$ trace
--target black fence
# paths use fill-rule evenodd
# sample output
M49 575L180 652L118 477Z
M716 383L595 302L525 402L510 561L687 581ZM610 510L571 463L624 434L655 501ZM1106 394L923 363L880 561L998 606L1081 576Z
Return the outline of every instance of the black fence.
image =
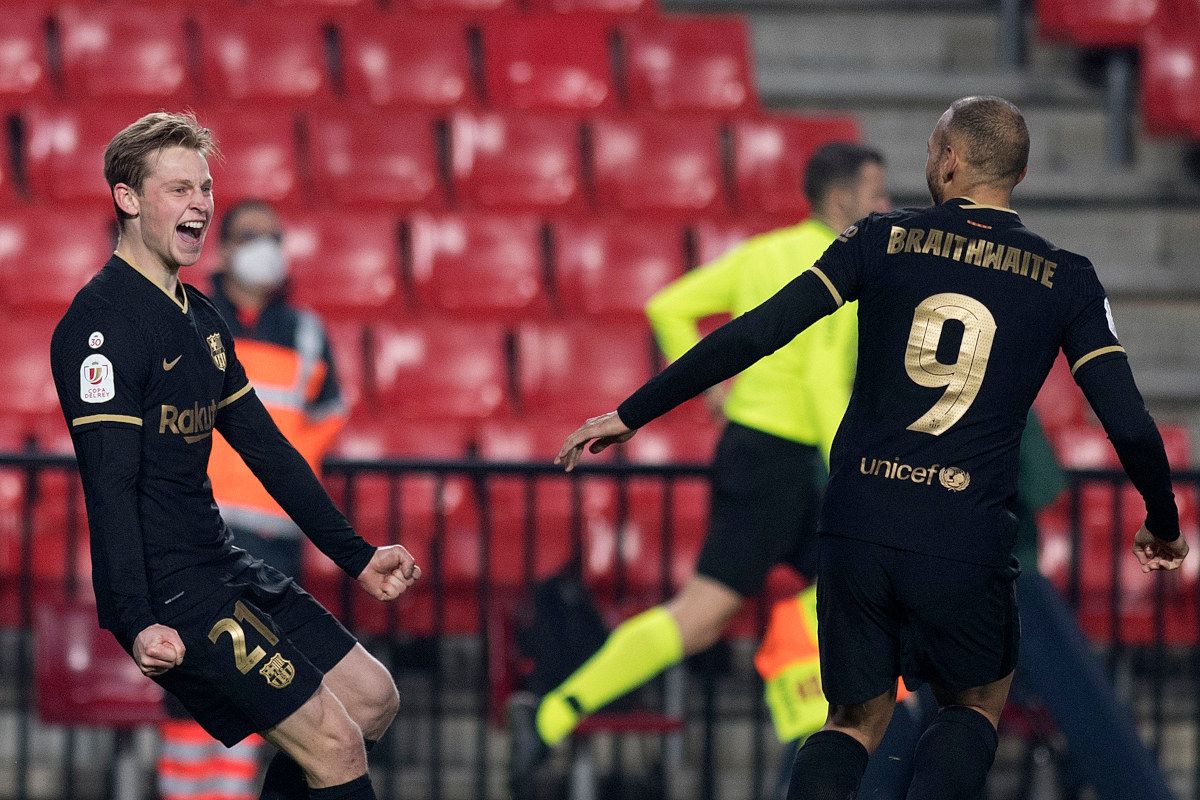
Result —
M528 591L538 580L563 569L580 576L610 622L669 597L692 567L703 531L708 472L706 466L587 463L568 476L550 464L464 461L333 460L326 462L327 484L356 527L375 543L404 542L424 567L423 585L394 604L378 604L320 558L307 559L304 583L394 672L404 701L397 722L372 757L383 798L503 797L502 703L523 672L513 631L528 621ZM1143 576L1130 566L1129 542L1140 501L1119 472L1071 472L1069 490L1048 524L1042 562L1106 661L1110 675L1181 796L1200 797L1200 757L1171 743L1200 737L1200 585L1194 565L1182 574ZM10 715L15 736L0 748L12 770L0 776L0 797L100 797L123 793L113 769L101 780L81 780L81 737L93 736L103 719L44 721L44 699L36 693L35 631L39 609L88 602L86 522L73 458L28 452L0 455L0 632L6 642L0 664L0 714ZM754 800L771 796L779 749L768 727L760 683L749 666L750 644L766 615L757 604L737 627L743 642L690 661L685 673L658 680L634 701L651 723L627 729L616 723L604 738L603 797L622 784L647 796L692 796ZM1175 474L1186 526L1194 535L1200 471ZM122 719L113 753L138 721ZM740 750L735 769L724 763Z

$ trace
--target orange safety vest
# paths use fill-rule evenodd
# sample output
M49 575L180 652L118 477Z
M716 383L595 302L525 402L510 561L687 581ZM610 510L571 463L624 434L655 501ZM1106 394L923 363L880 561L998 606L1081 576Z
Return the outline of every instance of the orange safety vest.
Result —
M294 322L294 330L273 330L269 334L288 343L238 336L234 326L236 352L256 393L283 434L315 471L319 471L320 462L336 436L345 425L346 417L339 398L324 402L319 408L313 405L326 379L329 368L322 356L325 345L323 329L316 317L307 311L298 311L288 317ZM215 499L226 522L232 527L252 530L263 536L298 536L298 529L222 436L215 432L208 471Z
M765 637L755 657L755 666L765 682L765 697L779 740L784 742L804 738L820 729L827 719L828 707L821 685L816 604L816 588L814 584L793 597L778 601L772 608ZM909 694L901 681L896 699L901 700Z

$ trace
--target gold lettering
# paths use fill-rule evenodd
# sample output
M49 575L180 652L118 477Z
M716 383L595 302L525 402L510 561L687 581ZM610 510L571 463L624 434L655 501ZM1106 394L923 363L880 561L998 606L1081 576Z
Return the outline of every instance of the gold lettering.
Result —
M924 245L922 249L922 254L937 254L941 248L943 239L943 232L938 229L930 229Z
M927 485L932 485L933 479L937 473L938 469L940 465L936 463L928 467L928 476L926 481Z
M860 465L860 470L861 474L866 475L870 475L870 470L867 466L866 457L862 457Z
M944 235L944 246L939 254L944 258L949 258L954 244L955 236L947 231Z
M190 434L195 432L194 421L194 411L191 409L185 409L178 415L178 425L181 432L185 434Z
M168 428L173 433L177 434L180 432L177 426L176 421L178 414L178 409L173 406L164 404L161 408L160 426L159 433L164 434Z
M1045 261L1041 279L1041 283L1048 288L1053 288L1052 278L1056 269L1056 262Z
M1023 251L1020 273L1021 276L1028 276L1029 272L1029 267L1031 259L1031 253L1028 251Z
M896 471L896 478L899 480L907 480L913 471L912 467L906 464L903 464L898 467ZM905 474L907 470L908 474Z
M976 265L985 268L989 268L997 262L996 249L995 243L991 241L985 241L983 253Z
M920 253L921 244L925 233L924 229L909 229L904 251L906 253Z
M953 259L961 262L963 258L964 247L966 247L969 241L967 238L960 235L954 234L954 248Z
M926 477L927 468L914 468L912 471L911 480L915 483L920 483L924 481Z
M964 259L965 262L979 266L986 242L978 239L970 239L968 242Z
M1044 259L1040 255L1032 254L1032 261L1029 272L1029 277L1034 280L1038 280Z
M996 244L993 250L993 243L988 242L988 246L985 250L985 252L981 266L984 268L999 269L1005 252L1005 246Z
M1022 251L1014 247L1009 247L1006 252L1003 263L999 268L1002 271L1007 271L1018 275L1020 258Z
M907 232L905 228L898 226L892 226L886 253L889 255L900 253L903 249L903 245Z

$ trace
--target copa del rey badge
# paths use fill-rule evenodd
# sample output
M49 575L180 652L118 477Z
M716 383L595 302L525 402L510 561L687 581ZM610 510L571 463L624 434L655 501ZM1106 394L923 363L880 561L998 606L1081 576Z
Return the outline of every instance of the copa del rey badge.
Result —
M83 362L80 369L80 396L83 401L89 403L104 403L116 397L113 364L102 354L94 354L87 357Z

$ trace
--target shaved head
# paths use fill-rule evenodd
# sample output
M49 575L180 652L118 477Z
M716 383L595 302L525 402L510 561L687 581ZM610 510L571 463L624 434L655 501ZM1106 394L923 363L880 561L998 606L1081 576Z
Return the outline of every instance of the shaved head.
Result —
M955 149L969 171L972 183L995 187L1010 191L1021 179L1027 166L1030 143L1028 128L1019 109L1009 101L993 96L973 96L956 100L943 115L934 132L934 138L940 150L949 145Z

